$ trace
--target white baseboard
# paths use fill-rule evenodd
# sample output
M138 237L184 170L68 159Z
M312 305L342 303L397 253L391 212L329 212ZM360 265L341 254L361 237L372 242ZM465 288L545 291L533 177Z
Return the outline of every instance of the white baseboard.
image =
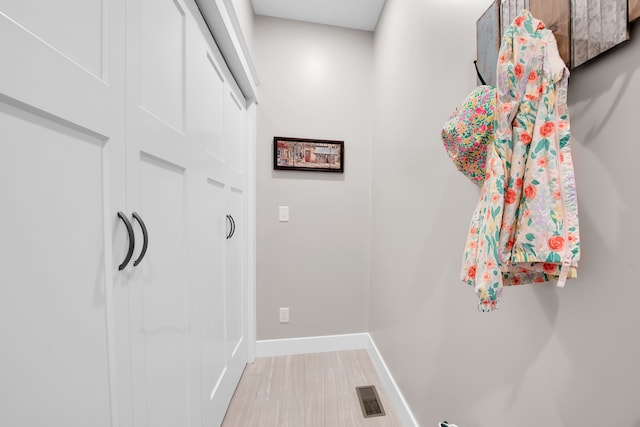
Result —
M367 349L370 336L366 333L354 334L308 337L284 339L262 340L256 342L256 351L257 357L272 357L277 356L327 352L353 350L362 349Z
M410 408L382 357L371 336L367 334L369 339L367 350L384 388L392 402L404 427L419 427L419 426Z
M370 335L366 333L282 339L256 341L256 357L268 357L337 351L358 350L362 349L367 350L387 395L391 400L398 415L404 427L419 427L417 422Z

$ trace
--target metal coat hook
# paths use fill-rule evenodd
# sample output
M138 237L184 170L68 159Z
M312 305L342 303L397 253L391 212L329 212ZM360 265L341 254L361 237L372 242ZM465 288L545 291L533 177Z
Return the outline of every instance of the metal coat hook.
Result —
M477 61L478 60L473 60L474 64L477 74L477 75L479 79L482 84L482 85L486 85L486 83L480 72L478 68Z

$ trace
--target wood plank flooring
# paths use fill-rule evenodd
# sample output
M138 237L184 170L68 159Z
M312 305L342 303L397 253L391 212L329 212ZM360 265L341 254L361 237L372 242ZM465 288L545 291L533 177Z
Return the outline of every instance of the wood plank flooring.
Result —
M349 351L260 358L253 364L247 365L233 398L223 423L224 427L401 427L401 423L390 401L383 390L378 376L366 350ZM355 386L375 385L386 414L380 417L364 418L356 393Z

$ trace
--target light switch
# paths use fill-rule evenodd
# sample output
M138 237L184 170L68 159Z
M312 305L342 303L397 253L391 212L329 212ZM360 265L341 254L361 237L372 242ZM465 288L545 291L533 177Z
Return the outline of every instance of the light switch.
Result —
M279 206L279 221L282 222L288 222L289 220L289 206Z

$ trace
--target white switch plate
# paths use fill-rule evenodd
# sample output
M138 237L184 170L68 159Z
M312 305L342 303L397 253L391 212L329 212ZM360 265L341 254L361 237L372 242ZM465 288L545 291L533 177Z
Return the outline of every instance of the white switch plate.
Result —
M289 206L279 206L279 221L282 222L288 222L289 220Z
M282 307L284 308L280 308L279 315L280 323L289 323L289 308L287 307Z

